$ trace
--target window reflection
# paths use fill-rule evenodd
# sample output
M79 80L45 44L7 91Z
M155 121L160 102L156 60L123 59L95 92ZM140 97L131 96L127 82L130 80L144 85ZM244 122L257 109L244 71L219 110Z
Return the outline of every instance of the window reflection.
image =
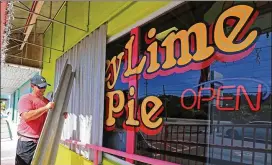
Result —
M157 33L156 40L160 46L171 30L187 30L196 23L205 22L209 28L208 45L214 47L220 53L215 46L212 26L217 20L220 14L234 5L243 4L251 6L259 11L259 15L249 30L259 27L260 31L256 44L237 53L251 52L247 56L233 62L221 62L217 59L209 65L204 65L196 69L187 70L182 72L175 72L163 76L159 74L153 78L146 79L143 74L138 81L138 101L138 107L148 96L156 96L162 102L164 109L156 118L163 118L163 129L156 135L149 135L144 132L136 131L136 141L129 141L137 144L136 153L142 155L158 159L185 165L200 164L252 164L260 165L271 164L271 64L271 18L271 5L266 2L224 2L185 2L173 10L145 25L140 28L140 59L147 55L146 51L150 43L146 38L150 29L156 28ZM127 110L122 115L116 118L116 129L105 132L104 146L125 151L126 141L126 132L121 124L126 120ZM126 36L112 43L107 46L107 59L109 60L123 51L130 36ZM121 81L121 75L119 75L114 90L120 90L125 94L126 104L128 101L129 84ZM235 29L234 24L237 19L233 19L225 22L224 31L227 36ZM190 41L190 53L194 54L198 45L194 45L195 35L189 35ZM183 56L178 48L182 45L182 41L175 43L174 53L176 59ZM165 60L163 48L158 50L157 60L160 64ZM127 58L121 61L121 69L120 73L124 73ZM147 107L147 114L151 111L151 107ZM240 37L239 42L246 38ZM224 54L227 56L232 54Z
M257 41L255 49L247 57L235 62L225 63L216 61L209 66L201 70L190 71L178 74L175 73L168 76L160 76L147 80L142 77L139 81L139 103L146 97L151 95L159 97L162 101L165 109L161 115L164 119L164 128L158 135L152 136L139 133L138 138L138 145L137 152L144 155L150 155L154 158L178 163L187 165L198 164L230 164L234 163L255 164L263 165L271 163L271 55L271 22L267 18L267 6L255 3L260 9L260 15L251 28L260 27L262 31ZM238 3L239 2L211 2L206 4L199 2L189 2L182 5L177 9L146 25L140 28L142 32L141 49L143 55L148 45L144 40L145 36L149 29L155 27L161 41L171 30L166 29L187 29L196 23L204 21L210 24L214 22L222 11ZM255 5L251 2L246 2L242 4ZM230 32L232 28L228 27L226 33ZM174 50L179 54L178 50Z

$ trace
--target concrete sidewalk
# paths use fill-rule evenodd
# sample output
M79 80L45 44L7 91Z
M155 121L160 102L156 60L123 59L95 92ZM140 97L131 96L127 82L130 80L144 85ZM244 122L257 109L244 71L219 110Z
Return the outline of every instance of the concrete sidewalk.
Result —
M12 140L9 138L4 138L3 140L1 136L1 165L14 165L15 163L16 148L17 142L17 132L16 134L17 129L17 125L11 121L9 121L10 126L12 134ZM1 130L3 130L2 127L6 127L6 125L1 125Z

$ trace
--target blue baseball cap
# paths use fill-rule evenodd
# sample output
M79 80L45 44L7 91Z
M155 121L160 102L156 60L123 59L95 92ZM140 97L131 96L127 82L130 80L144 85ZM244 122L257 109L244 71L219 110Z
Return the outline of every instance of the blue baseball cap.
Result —
M47 85L50 86L51 86L51 85L47 83L45 78L40 75L35 75L30 81L32 82L30 83L41 88L45 88Z

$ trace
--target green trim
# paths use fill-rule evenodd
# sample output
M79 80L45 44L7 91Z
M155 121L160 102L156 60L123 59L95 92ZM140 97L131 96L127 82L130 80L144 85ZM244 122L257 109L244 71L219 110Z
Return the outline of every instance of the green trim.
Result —
M17 119L18 119L17 115L18 115L18 104L20 97L20 91L21 90L17 89L18 93L17 98L16 104L17 102L16 106L17 104L16 108L17 112L16 115L17 113L16 118L15 117L16 121L15 119L16 123L18 122Z
M15 101L16 95L16 91L11 95L13 95L13 99L12 112L12 121L14 121L15 113Z

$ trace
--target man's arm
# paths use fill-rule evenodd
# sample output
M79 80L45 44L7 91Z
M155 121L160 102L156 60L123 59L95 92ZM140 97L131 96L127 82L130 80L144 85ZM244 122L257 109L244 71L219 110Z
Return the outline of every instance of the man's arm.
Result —
M53 109L54 107L54 103L52 102L50 102L45 106L35 110L31 110L27 112L23 112L21 115L21 116L26 122L34 120L40 117L41 116L45 113L49 111L49 109Z

